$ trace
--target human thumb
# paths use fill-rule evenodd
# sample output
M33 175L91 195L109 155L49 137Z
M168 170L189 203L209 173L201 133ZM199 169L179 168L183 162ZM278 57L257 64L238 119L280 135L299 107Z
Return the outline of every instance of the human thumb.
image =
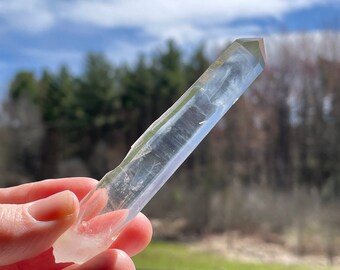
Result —
M79 206L78 200L72 192L68 191L64 191L43 199L25 204L0 204L0 265L5 265L13 263L36 256L51 247L55 240L73 224L78 214Z

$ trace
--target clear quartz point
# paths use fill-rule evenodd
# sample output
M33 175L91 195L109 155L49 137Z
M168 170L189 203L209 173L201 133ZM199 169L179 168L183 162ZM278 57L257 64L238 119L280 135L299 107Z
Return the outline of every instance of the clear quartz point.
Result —
M68 262L83 263L109 247L126 224L134 218L164 184L189 155L264 69L264 47L262 39L256 38L252 39L239 39L233 42L185 93L181 98L147 129L144 133L132 146L127 155L118 167L106 174L94 189L81 201L79 217L77 222L57 240L53 246L56 262Z

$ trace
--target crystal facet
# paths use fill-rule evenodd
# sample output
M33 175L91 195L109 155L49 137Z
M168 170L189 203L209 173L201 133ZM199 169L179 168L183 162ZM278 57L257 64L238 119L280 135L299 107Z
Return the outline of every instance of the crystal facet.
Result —
M189 155L264 69L264 52L263 39L239 39L232 43L219 57L186 92L182 97L148 128L145 132L133 145L127 155L118 167L106 174L95 188L82 200L78 222L59 238L54 245L54 254L57 262L69 262L82 263L93 257L110 246L120 231L148 202L164 184Z

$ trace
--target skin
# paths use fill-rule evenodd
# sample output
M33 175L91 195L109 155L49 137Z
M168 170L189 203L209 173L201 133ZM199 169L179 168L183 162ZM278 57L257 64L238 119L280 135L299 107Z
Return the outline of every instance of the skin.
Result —
M65 178L46 180L22 185L15 187L0 189L0 270L37 269L44 269L57 270L61 269L70 270L133 270L135 267L130 257L135 255L144 249L151 242L152 230L151 223L143 214L139 214L135 219L131 221L114 242L110 248L85 263L81 265L66 263L55 264L51 246L59 237L66 230L75 222L79 211L79 201L97 184L96 180L88 178Z

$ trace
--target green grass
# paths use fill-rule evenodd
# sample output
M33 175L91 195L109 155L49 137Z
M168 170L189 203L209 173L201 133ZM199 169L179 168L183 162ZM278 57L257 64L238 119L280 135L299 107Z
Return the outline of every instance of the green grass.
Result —
M299 266L288 266L276 264L264 264L246 263L231 261L229 261L220 256L213 254L193 251L183 244L178 243L160 242L152 242L146 250L137 256L134 257L134 261L137 267L137 270L208 270L250 270L248 269L261 270L319 270L328 269L330 268ZM335 270L337 268L331 268Z

